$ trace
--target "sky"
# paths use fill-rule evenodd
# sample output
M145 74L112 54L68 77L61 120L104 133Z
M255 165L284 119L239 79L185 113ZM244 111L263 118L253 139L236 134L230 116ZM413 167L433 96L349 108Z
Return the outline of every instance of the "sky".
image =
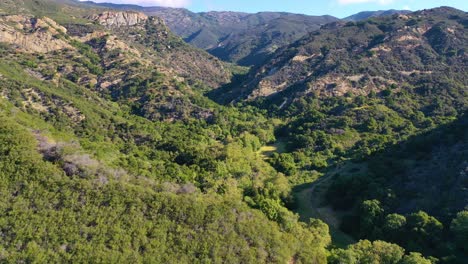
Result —
M195 12L214 11L237 11L253 13L263 11L280 11L313 15L322 15L326 14L335 16L341 18L363 11L385 10L392 9L406 9L415 11L418 10L448 5L468 12L468 0L92 0L95 2L106 2L130 4L136 4L146 6L156 6L183 7Z

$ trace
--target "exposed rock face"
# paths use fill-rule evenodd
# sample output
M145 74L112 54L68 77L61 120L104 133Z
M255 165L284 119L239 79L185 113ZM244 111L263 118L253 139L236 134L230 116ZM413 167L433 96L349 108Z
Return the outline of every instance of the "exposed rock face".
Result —
M113 27L132 26L143 23L149 18L145 14L137 12L121 12L107 11L100 14L96 14L89 17L87 17L91 20L98 22L98 23L107 27Z
M15 15L11 16L0 17L0 42L16 45L18 49L24 52L39 53L45 53L66 48L73 49L73 47L63 40L58 37L59 34L66 33L66 29L50 19L45 17L40 19L26 16Z

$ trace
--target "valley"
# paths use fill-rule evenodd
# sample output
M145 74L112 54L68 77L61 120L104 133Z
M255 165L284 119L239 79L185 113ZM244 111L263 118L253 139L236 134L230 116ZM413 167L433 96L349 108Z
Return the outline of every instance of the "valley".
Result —
M149 7L64 0L7 0L0 2L0 208L0 263L244 263L463 264L468 258L468 77L468 14L449 6L411 12L395 10L358 13L344 19L328 16L311 16L280 12L194 12L181 8Z

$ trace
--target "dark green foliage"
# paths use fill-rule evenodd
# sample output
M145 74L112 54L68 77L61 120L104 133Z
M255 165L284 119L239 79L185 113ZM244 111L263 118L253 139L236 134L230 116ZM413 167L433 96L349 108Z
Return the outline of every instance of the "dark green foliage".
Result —
M452 221L451 226L451 230L456 238L456 242L458 246L467 252L468 250L468 211L462 211L457 214L456 218Z
M77 61L79 63L86 67L91 73L97 75L101 75L103 74L103 70L100 64L101 64L101 59L97 53L88 45L74 40L73 41L72 39L71 44L79 50L80 54L84 56L83 58L78 58Z
M226 196L195 194L174 194L165 187L149 179L140 181L109 178L107 182L96 176L67 177L59 168L43 160L36 150L36 142L28 132L0 113L0 172L2 196L0 203L0 228L5 239L1 240L2 260L7 262L28 261L60 262L69 260L88 262L113 262L117 261L167 263L174 261L188 263L195 261L212 261L282 263L287 262L291 256L296 255L303 261L313 258L324 264L324 246L328 243L326 226L313 224L302 226L295 221L291 222L290 233L282 232L275 223L266 221L265 216Z
M365 230L365 232L361 237L365 237L370 234L370 237L378 237L381 232L379 225L382 221L384 211L381 207L379 200L367 200L362 203L359 212L360 220L359 227L361 230Z
M370 158L365 163L368 168L368 172L345 176L337 175L330 186L327 196L329 200L336 208L345 209L360 207L352 210L354 215L347 217L343 224L343 229L357 237L376 239L382 239L396 243L411 251L417 251L440 257L444 262L449 260L451 254L462 254L448 245L458 242L448 229L454 215L466 206L463 201L467 198L463 191L465 178L463 161L466 156L466 117L462 116L459 120L431 132L414 137L407 142L391 148L384 152ZM436 187L441 189L435 192L440 194L434 197L434 191L428 189ZM438 218L418 210L427 210ZM359 202L370 198L377 199L369 201Z
M382 230L384 234L388 237L390 241L393 241L398 243L402 243L405 239L406 231L405 233L407 220L406 220L405 216L398 214L393 213L395 214L389 214L385 216L385 219L383 223Z
M445 8L421 12L415 17L396 16L353 23L333 23L277 53L269 64L214 92L209 91L228 81L232 71L241 75L243 69L223 63L206 53L189 46L170 32L159 18L151 18L133 27L107 27L70 17L97 12L92 4L46 0L42 2L26 0L16 3L32 14L44 14L53 9L69 29L54 36L74 47L40 54L27 53L0 44L0 235L0 262L203 263L327 263L361 263L432 263L414 250L440 258L441 263L463 262L466 254L466 191L466 113L465 34L460 28L465 14ZM310 191L345 213L330 216L334 235L341 220L342 229L358 239L366 239L344 249L325 250L331 241L327 224L308 217L316 212L303 212L302 218L288 210L295 205L293 185L312 182L323 175ZM264 75L279 77L271 83L293 80L294 84L270 97L224 107L205 97L204 92L227 101L248 96L250 87L241 84L260 83ZM270 46L270 39L287 40L298 36L276 34L274 28L293 30L279 18L261 36L238 47L247 58L253 46ZM415 32L427 22L432 26L422 37L422 44L408 53L397 39L387 40L402 29ZM8 11L15 1L3 1L0 7ZM338 80L345 80L351 89L335 92L344 86ZM325 82L325 96L316 88ZM380 46L389 44L391 55ZM266 145L273 150L266 154Z
M342 263L357 264L404 264L409 263L428 264L433 263L429 260L424 258L418 254L414 253L410 253L409 255L404 255L405 250L397 245L381 241L377 241L371 242L367 240L362 240L355 244L350 246L345 250L341 249L333 250L331 254L328 258L329 263L334 264Z
M426 259L418 253L411 252L409 255L404 256L400 263L403 264L429 264L434 263L430 260Z
M274 153L272 158L270 159L270 163L279 171L284 173L287 175L295 175L297 171L297 167L293 157L292 154L286 153L282 154Z
M417 251L422 251L426 248L428 249L433 248L440 245L442 232L443 230L443 225L435 218L422 211L417 212L409 215L407 219L407 230L409 230L409 246L412 250ZM412 245L413 242L416 245Z

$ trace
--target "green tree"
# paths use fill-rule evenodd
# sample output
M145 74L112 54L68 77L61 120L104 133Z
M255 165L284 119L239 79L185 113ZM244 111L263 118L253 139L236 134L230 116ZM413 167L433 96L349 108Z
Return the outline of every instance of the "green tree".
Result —
M384 213L384 212L379 201L377 200L366 200L361 204L360 211L360 224L361 236L364 237L369 236L373 237L377 236L380 231L379 227Z
M457 245L461 248L466 251L468 251L468 211L465 210L458 213L456 218L452 221L451 226L451 231L454 233L456 240Z
M390 214L385 217L383 227L384 234L385 239L396 242L400 242L400 237L404 231L404 229L406 225L406 220L405 216L397 214Z
M425 258L419 253L412 252L408 255L404 256L402 260L398 263L401 264L431 264L433 263L429 260Z
M289 153L284 153L280 154L277 154L273 156L272 163L275 168L279 171L285 173L285 174L290 176L296 174L297 170L297 168L293 155Z
M332 251L328 259L330 264L339 264L343 263L350 264L395 264L399 263L402 258L404 254L404 249L395 244L390 243L382 241L377 241L371 242L367 240L362 240L357 243L349 246L345 251L341 249Z
M423 248L430 247L434 248L438 245L441 238L443 228L443 224L434 217L429 215L423 211L419 211L408 216L407 221L408 228L410 232L410 248L420 252Z

